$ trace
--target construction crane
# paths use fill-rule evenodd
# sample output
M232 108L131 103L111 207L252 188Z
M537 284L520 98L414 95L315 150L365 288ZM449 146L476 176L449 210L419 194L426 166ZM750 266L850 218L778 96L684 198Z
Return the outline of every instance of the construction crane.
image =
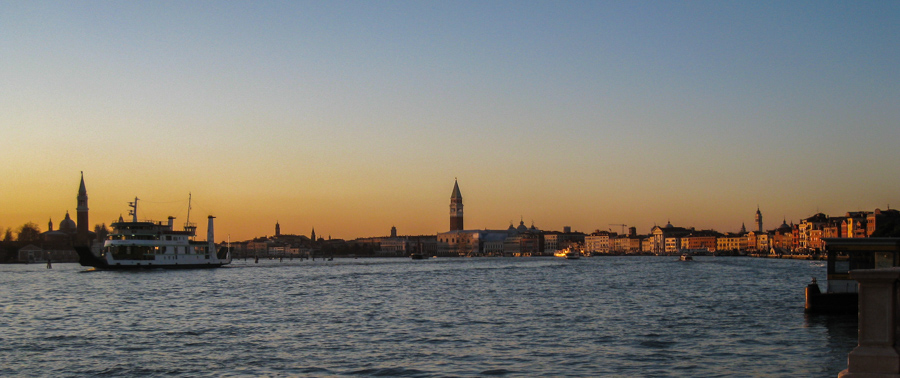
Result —
M625 227L627 227L627 225L625 224L608 224L611 226L620 226L622 227L622 231L621 234L624 235L625 233Z

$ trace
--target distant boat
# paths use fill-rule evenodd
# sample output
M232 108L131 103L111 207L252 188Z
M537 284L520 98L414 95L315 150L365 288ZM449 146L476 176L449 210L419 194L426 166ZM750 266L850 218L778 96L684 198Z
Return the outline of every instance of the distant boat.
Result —
M573 247L569 247L562 250L559 250L553 254L557 257L562 257L568 259L577 259L583 256L582 249Z
M132 221L126 222L120 217L119 221L111 224L113 230L104 242L99 256L95 255L90 246L84 245L75 247L81 265L106 270L128 270L154 268L183 269L206 268L217 268L231 263L230 247L217 252L214 240L214 217L208 216L207 242L190 240L196 235L196 225L187 221L182 231L174 231L174 218L170 217L168 223L149 221L137 221L137 197L134 202L130 203ZM188 220L190 215L190 199L189 197Z
M693 261L692 256L689 254L685 253L680 256L680 261Z
M410 253L410 258L414 260L419 260L424 259L424 256L422 254L418 253L412 253L411 255Z

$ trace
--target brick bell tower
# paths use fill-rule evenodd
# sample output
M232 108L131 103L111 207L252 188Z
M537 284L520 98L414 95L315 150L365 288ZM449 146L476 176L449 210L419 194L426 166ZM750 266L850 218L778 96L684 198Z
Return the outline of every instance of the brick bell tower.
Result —
M90 238L89 234L90 230L89 226L88 209L88 198L82 172L80 185L77 198L77 205L76 209L77 213L76 234L76 243L79 245L90 245Z
M458 185L458 183L455 179L454 187L451 195L450 204L450 231L462 230L464 229L463 222L463 200Z

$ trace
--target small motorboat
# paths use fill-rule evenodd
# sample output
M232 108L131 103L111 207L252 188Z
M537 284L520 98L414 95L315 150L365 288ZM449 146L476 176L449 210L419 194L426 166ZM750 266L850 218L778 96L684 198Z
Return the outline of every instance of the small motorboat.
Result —
M685 253L680 256L680 261L691 261L693 260L691 255Z

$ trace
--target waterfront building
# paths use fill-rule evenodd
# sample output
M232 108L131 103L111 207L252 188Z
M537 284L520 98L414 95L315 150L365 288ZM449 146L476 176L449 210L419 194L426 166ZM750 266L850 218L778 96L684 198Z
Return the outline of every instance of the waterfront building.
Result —
M672 237L675 238L680 238L689 234L690 234L691 230L680 227L674 227L670 222L664 227L654 226L651 230L650 236L648 238L650 241L649 251L645 251L658 255L668 253L666 246L666 238ZM671 241L675 251L680 244L680 242L676 240Z
M312 246L312 242L307 236L303 235L289 234L283 233L279 221L276 221L275 228L275 233L273 237L266 237L254 239L252 242L247 243L248 249L242 245L243 250L235 254L233 249L232 256L245 256L276 257L289 257L309 255Z
M641 252L642 248L642 242L648 238L636 235L630 235L625 238L627 240L622 243L628 244L626 248L625 246L624 252L629 253L637 253Z
M446 232L437 234L437 256L466 256L479 255L483 250L482 240L485 235L491 231L486 230L453 230Z
M792 229L791 231L792 235L792 244L790 250L795 251L799 249L799 226L792 223L791 225Z
M756 245L757 251L769 251L771 247L772 234L767 232L763 232L756 235Z
M825 245L823 238L823 230L821 226L809 230L808 241L808 248L809 250L817 253L821 251L824 251Z
M507 256L527 256L542 255L544 250L543 232L532 224L531 228L524 226L524 222L520 222L519 228L511 226L505 230L453 230L437 234L437 256L480 256L489 255L496 256L500 255Z
M590 253L598 253L607 254L610 252L611 240L615 240L617 234L613 232L596 230L595 232L585 236L584 247L584 251Z
M584 244L586 235L580 232L571 232L570 227L564 227L564 232L552 231L547 231L543 232L544 248L544 255L552 255L557 251L566 249L574 245Z
M841 226L846 217L829 217L825 225L823 225L823 238L841 238Z
M263 257L267 256L269 244L266 239L262 241L248 241L245 246L247 254L254 256L258 256Z
M514 233L508 233L503 243L503 254L506 256L520 257L533 256L539 256L543 254L543 236L542 232L534 227L526 228L523 222L520 222L520 226L516 229Z
M629 227L626 235L618 235L614 238L610 238L610 248L611 252L622 253L637 253L641 252L641 243L644 238L636 234L636 227Z
M857 211L855 212L847 212L844 220L841 225L841 237L850 238L863 238L867 236L867 219L870 213L865 211Z
M504 256L504 243L506 239L507 235L504 233L487 233L481 237L483 248L483 254L486 256Z
M779 253L784 253L793 250L793 233L792 231L793 227L787 224L785 220L781 225L772 232L771 248Z
M271 245L273 246L268 246L267 255L269 256L282 257L286 256L285 250L285 246L283 245Z
M385 256L407 256L414 252L425 254L435 255L434 245L436 240L434 236L398 236L396 227L392 226L390 232L390 236L385 237L365 238L360 238L353 241L357 243L363 243L373 245L377 249L377 254Z
M382 240L379 244L381 253L391 255L404 256L409 254L410 244L408 240L404 238L392 237Z
M559 245L560 245L559 241L560 237L559 237L561 233L557 231L545 231L543 236L544 240L544 249L545 247L544 253L550 252L555 254L555 251L560 250Z
M742 251L747 249L747 239L746 234L734 233L730 233L718 238L717 239L717 251Z
M828 217L822 213L817 213L810 217L802 220L798 226L798 247L803 250L814 250L824 248L821 241L822 235L823 226L828 223ZM816 234L816 240L812 240L812 235Z
M758 232L754 230L746 233L745 236L747 239L747 250L749 251L756 252L758 249Z
M679 252L681 244L681 237L677 236L669 236L665 238L665 254L674 254Z
M702 230L698 231L694 231L687 235L681 238L681 249L700 250L704 249L710 252L716 252L717 248L717 238L723 234L721 234L713 230Z
M882 235L890 232L889 228L894 228L900 226L900 211L888 208L887 210L882 210L877 208L867 216L866 229L866 236L871 237L879 231L883 234Z
M634 253L640 251L640 243L641 239L635 235L636 236L628 235L620 235L614 239L614 241L611 240L611 248L612 252L621 253Z

